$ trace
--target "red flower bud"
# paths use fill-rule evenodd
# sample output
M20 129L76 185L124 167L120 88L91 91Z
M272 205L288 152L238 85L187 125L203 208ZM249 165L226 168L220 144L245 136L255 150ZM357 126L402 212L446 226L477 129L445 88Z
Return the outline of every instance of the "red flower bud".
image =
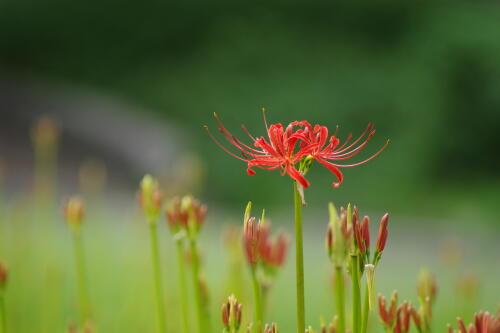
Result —
M383 251L385 247L388 235L388 228L387 230L389 215L387 212L381 219L380 225L379 227L379 231L376 244L376 248L379 253L383 252Z
M362 238L364 242L366 249L369 249L370 247L370 232L369 228L370 220L368 216L364 216L364 217L361 224L361 230Z

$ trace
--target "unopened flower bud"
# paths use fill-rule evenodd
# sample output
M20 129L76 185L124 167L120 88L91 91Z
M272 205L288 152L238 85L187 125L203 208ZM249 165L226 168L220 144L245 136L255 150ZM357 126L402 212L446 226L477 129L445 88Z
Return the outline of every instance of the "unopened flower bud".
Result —
M458 324L458 327L461 333L467 333L466 325L465 324L461 317L457 317L456 319Z
M408 311L409 309L410 316L418 330L419 331L423 330L422 329L422 322L419 315L416 310L412 305L410 305Z
M63 214L66 221L72 229L76 229L80 227L83 221L85 214L85 205L83 199L77 196L74 196L69 199L63 207Z
M244 226L243 241L243 245L245 254L248 262L251 266L255 266L259 258L259 246L260 228L260 224L254 217L250 217L246 222Z
M59 134L58 128L54 120L47 116L41 116L34 125L32 129L31 134L32 140L35 146L43 148L47 148L54 147L57 141Z
M370 232L369 228L370 220L368 216L364 216L361 225L361 230L362 238L366 248L368 252L370 248Z
M241 325L242 317L242 306L237 300L234 295L231 295L226 302L222 306L221 310L222 314L222 321L224 328L225 332L238 332Z
M382 253L385 247L388 235L388 231L387 227L388 227L389 214L387 212L381 219L380 225L379 227L379 231L376 243L376 248L379 253Z
M142 180L140 184L140 188L138 194L138 200L144 212L149 224L156 224L158 217L160 213L163 199L159 187L157 180L150 175L145 175Z
M264 328L264 333L278 333L277 325L274 323L270 324L272 325L266 324Z
M0 262L0 290L3 290L5 287L7 283L8 277L8 271L5 263L1 261Z
M419 278L417 284L417 293L421 300L425 300L426 297L430 297L429 298L432 303L435 300L437 292L437 284L435 279L433 275L426 269L422 269L419 275Z

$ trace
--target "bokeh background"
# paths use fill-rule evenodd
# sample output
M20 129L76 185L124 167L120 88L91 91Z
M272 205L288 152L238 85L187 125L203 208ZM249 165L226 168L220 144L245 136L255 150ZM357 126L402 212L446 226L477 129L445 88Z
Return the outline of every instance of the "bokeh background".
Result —
M399 289L405 298L416 300L413 284L422 265L434 272L442 287L437 306L436 332L458 315L469 318L474 310L487 309L494 312L500 301L499 277L500 157L498 147L500 126L500 14L498 4L490 1L439 3L429 1L409 2L369 1L332 3L273 5L257 2L241 5L173 4L151 1L141 3L110 1L65 2L3 1L0 5L0 132L1 192L0 255L11 267L8 303L11 332L61 332L69 321L77 319L73 271L68 234L58 211L62 199L73 193L82 192L88 200L88 257L96 326L103 332L153 332L155 323L146 231L134 199L137 185L143 173L150 172L159 177L166 195L193 193L211 206L203 243L206 249L205 270L212 292L214 331L219 331L218 306L230 292L218 254L226 252L222 232L226 225L240 225L241 213L248 199L268 211L274 225L292 232L292 184L276 172L259 171L255 177L246 176L245 165L216 148L201 126L215 127L212 112L217 112L229 128L244 136L238 127L243 123L256 135L265 135L260 109L265 106L271 123L307 119L333 128L339 124L341 137L361 132L369 121L375 123L378 132L367 149L366 156L390 138L392 143L380 157L361 167L345 170L345 183L337 190L329 185L335 178L318 165L310 172L311 188L306 191L308 206L305 211L308 322L316 326L320 316L330 318L333 308L329 282L330 270L323 246L327 201L342 205L352 201L375 221L386 211L392 214L389 247L378 273L381 293ZM294 323L293 297L287 290L294 284L292 259L277 280L268 319L278 321L284 332L292 332ZM56 122L59 136L55 165L44 165L33 147L33 126L44 115ZM171 240L163 229L167 293L173 309L176 303L175 274ZM459 295L465 282L473 286L473 294ZM251 306L250 292L239 296Z

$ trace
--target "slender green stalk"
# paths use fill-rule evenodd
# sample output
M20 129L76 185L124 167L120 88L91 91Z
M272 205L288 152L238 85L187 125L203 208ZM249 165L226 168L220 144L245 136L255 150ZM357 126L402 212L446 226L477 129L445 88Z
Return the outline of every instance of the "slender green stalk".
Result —
M89 320L90 314L88 292L87 282L86 267L83 240L82 233L80 228L73 230L73 240L75 260L77 276L79 297L80 317L81 324L84 325L85 322Z
M361 333L365 333L367 332L367 328L370 310L369 301L370 294L369 296L369 290L367 286L366 285L365 291L363 308L362 319Z
M163 292L161 276L161 269L159 255L159 250L157 228L157 224L153 222L149 224L150 235L151 251L152 262L153 270L153 274L155 286L155 294L157 306L158 323L159 327L159 332L164 333L166 332L166 328L165 309L163 298Z
M297 300L296 298L297 306L297 333L303 333L305 330L305 312L304 289L304 278L303 255L303 247L302 224L302 202L298 188L298 184L294 181L294 200L295 222L296 255L296 286Z
M205 327L203 325L203 308L201 298L201 294L199 280L199 257L197 249L196 240L194 239L190 239L190 249L192 272L192 279L194 295L195 303L195 315L197 323L197 332L201 333L205 331Z
M6 311L5 302L4 291L2 290L0 290L0 333L7 333L7 328Z
M352 288L352 302L353 310L352 308L353 318L353 333L360 333L361 315L361 294L360 289L359 266L359 256L356 254L351 255L351 266Z
M179 291L180 301L182 316L182 325L184 333L189 333L189 324L188 311L186 282L185 271L184 244L182 238L178 240L176 240L178 261L178 269Z
M262 330L262 315L263 317L262 310L261 287L258 281L255 268L253 266L251 270L254 299L255 324L256 332L260 333Z
M345 291L344 274L342 266L335 266L335 290L336 308L338 319L338 332L345 332Z

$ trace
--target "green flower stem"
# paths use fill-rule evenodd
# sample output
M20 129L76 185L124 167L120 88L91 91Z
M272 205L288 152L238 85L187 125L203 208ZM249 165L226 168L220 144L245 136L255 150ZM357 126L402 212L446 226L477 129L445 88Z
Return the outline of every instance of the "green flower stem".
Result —
M302 202L299 191L297 182L294 182L294 199L295 221L296 256L296 290L297 296L296 300L297 304L297 333L303 333L305 330L305 312L304 289L304 278L303 255L303 247L302 224Z
M76 269L78 285L79 299L80 315L81 325L85 325L85 322L89 320L90 314L87 282L86 267L82 232L80 228L76 228L78 229L73 230L73 240Z
M195 315L197 323L197 332L201 333L205 331L205 328L203 324L203 308L201 298L201 294L199 280L199 258L196 241L195 239L191 238L189 244L190 242L190 250L192 271L192 279L194 295L195 303Z
M185 268L184 245L182 238L177 240L176 239L178 262L178 269L179 291L180 301L182 316L182 325L184 333L189 333L189 323L187 301L187 292L186 285Z
M157 230L157 226L155 222L150 222L149 225L150 234L151 252L153 270L153 274L155 286L155 294L157 306L158 323L159 327L159 332L164 333L166 332L166 328L165 309L163 298L163 292L161 276L161 269L159 255L158 235Z
M370 310L369 303L369 296L370 298L368 286L366 286L365 291L363 309L362 320L361 333L365 333L367 332L367 328Z
M352 303L353 323L352 327L353 333L360 333L361 315L361 299L359 271L359 256L356 254L351 255L351 266L352 288Z
M256 332L260 333L262 330L262 306L261 291L261 287L258 281L255 267L252 267L251 269L252 281L254 298L254 302L255 322Z
M5 300L4 291L0 289L0 333L7 333L7 326L6 313Z
M342 266L335 266L335 290L336 308L338 319L338 332L345 332L345 291L344 274Z

